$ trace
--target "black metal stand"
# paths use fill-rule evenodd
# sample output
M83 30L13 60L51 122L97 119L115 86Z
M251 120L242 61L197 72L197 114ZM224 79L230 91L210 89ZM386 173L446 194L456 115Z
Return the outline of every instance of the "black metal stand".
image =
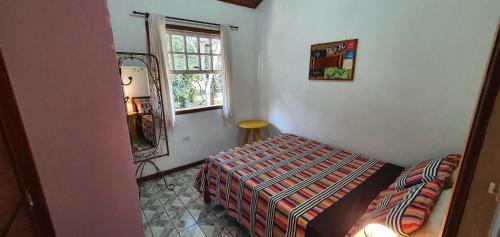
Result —
M148 163L152 165L158 173L161 173L160 168L151 160L169 155L169 150L168 137L166 131L166 126L163 105L160 74L159 69L159 63L157 57L152 54L146 53L124 52L117 52L117 59L121 78L121 66L123 66L124 62L128 60L136 60L141 62L146 67L148 72L149 84L154 86L154 93L157 98L155 106L156 110L160 116L158 137L155 136L154 148L152 148L143 153L139 154L133 153L134 163L138 164L135 173L135 177L139 176L139 180L143 177L144 169ZM175 187L175 185L167 183L165 177L162 177L164 183L167 189L173 191ZM133 78L129 77L127 82L123 82L120 77L120 82L122 86L128 86L133 82ZM165 140L166 151L160 147L160 141ZM156 130L156 125L154 113L153 114L153 125ZM125 97L125 104L130 98ZM141 189L139 189L139 197L141 194ZM132 138L131 143L132 145Z
M125 52L117 52L117 58L120 75L121 77L121 66L123 66L124 62L128 60L132 61L136 60L142 63L147 69L148 73L148 77L151 82L150 85L153 85L156 92L157 98L157 107L156 111L158 111L160 115L160 128L159 135L157 139L155 139L154 149L144 154L134 154L134 162L137 163L147 160L150 160L170 155L169 154L169 148L168 137L166 131L165 117L164 112L161 85L161 81L159 69L159 63L157 57L152 54L147 53ZM159 144L163 137L165 139L165 143L166 151L162 151L159 147ZM132 83L133 79L129 78L129 82L124 83L120 77L120 82L122 86L126 86ZM125 98L125 103L131 98ZM153 121L153 124L156 125L156 122ZM154 121L155 116L153 116Z
M143 176L144 169L147 164L151 164L159 174L161 171L157 165L152 161L151 160L147 160L145 161L141 161L137 167L135 172L136 178L140 169L139 177L139 181ZM167 189L174 192L175 186L174 184L167 184L167 182L164 176L162 176L163 181ZM141 196L141 189L139 189L139 196ZM140 188L140 183L139 186Z

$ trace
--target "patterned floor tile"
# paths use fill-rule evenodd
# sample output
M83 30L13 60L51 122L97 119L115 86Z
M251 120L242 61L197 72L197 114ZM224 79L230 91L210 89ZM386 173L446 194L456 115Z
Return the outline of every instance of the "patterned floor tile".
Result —
M167 180L168 181L176 185L181 185L179 184L185 180L183 178L186 176L182 173L179 173L184 171L181 171L179 172L175 173L164 176ZM194 179L193 180L194 182Z
M228 219L230 218L225 215L225 208L220 205L211 205L211 210L212 214L216 216L218 218ZM231 220L233 220L232 217Z
M155 186L157 193L174 193L174 191L170 189L170 187L171 186L168 186L173 184L172 182L168 182L168 180L166 184L162 179L160 183L159 181Z
M142 208L141 211L142 222L146 229L147 221L145 217L143 211L142 213Z
M153 202L148 203L148 205L143 206L142 209L144 213L144 215L150 225L153 222L157 219L161 217L165 214L165 210L163 208L161 204L158 200L154 200Z
M151 231L150 227L147 227L144 231L144 233L145 237L155 237L153 234L152 229Z
M140 193L140 197L145 198L156 198L159 194L163 193L167 193L169 192L174 193L171 191L169 191L165 185L156 184L142 188Z
M185 181L189 181L194 180L196 175L190 170L189 169L182 171L178 172L177 177L179 177Z
M227 216L222 216L217 219L218 222L223 224L233 235L235 235L240 232L240 228L242 228L234 219Z
M203 211L195 210L200 213L196 215L199 216L195 219L200 227L207 236L208 237L228 236L232 236L232 235L229 230L225 227L223 223L219 222L217 218L209 213L208 211ZM190 212L192 213L195 212L195 211Z
M180 237L179 233L176 231L171 232L168 236L169 237Z
M181 237L206 237L206 236L202 230L198 225L195 225L189 228L184 230L180 233Z
M153 197L156 193L157 190L153 189L153 186L151 185L143 185L142 187L141 185L139 192L140 190L140 197L143 197L148 198Z
M214 211L212 210L213 208L214 207L210 204L205 204L204 202L197 198L194 199L194 200L190 202L185 205L188 210L194 210L192 209L203 211L210 212L214 215L216 215Z
M234 236L229 232L229 230L222 225L199 225L202 230L207 237L230 237Z
M203 165L199 165L194 167L193 167L189 169L189 170L195 174L196 175L197 175L202 166Z
M142 210L141 208L141 214L143 226L143 231L145 231L145 232L149 229L149 225L143 211Z
M199 194L195 193L194 191L190 189L187 189L182 192L183 193L178 193L179 197L184 204L187 205L196 201L199 200Z
M179 184L175 186L174 192L178 194L182 194L183 193L187 190L191 190L190 186L189 188L188 185L184 182L182 180L180 184L179 182Z
M141 197L140 200L140 204L142 208L144 208L150 205L156 204L154 203L158 200L154 198Z
M184 203L182 203L178 196L174 194L175 196L171 198L159 198L164 208L167 212L172 211L176 211L180 209L181 208L185 208L185 207Z
M167 211L167 213L172 220L173 223L176 229L180 231L188 228L196 224L196 223L195 219L191 216L190 212L184 207L180 207L176 208L171 208L171 209Z
M182 206L183 204L178 197L178 195L174 193L169 193L165 192L157 195L156 199L160 201L163 205L165 207L171 205Z
M243 237L249 237L248 232L233 219L225 215L225 210L221 205L205 204L202 198L194 187L194 184L197 172L201 169L201 165L165 176L165 181L162 179L153 180L142 183L140 189L140 202L143 213L144 232L146 237ZM174 191L168 190L164 182L175 185Z
M171 233L177 233L177 232L173 224L166 213L163 213L160 217L153 220L149 222L150 227L152 232L155 237L164 237L171 236Z

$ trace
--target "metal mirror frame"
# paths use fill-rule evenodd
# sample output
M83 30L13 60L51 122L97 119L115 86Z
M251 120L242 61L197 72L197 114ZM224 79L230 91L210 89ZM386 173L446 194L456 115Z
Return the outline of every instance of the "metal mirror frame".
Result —
M143 151L149 151L144 154L138 155L132 152L134 163L139 163L146 162L151 160L169 155L169 147L168 138L166 130L165 118L164 111L161 84L161 79L159 69L159 61L155 55L146 53L126 52L116 52L120 78L120 83L122 86L122 93L124 88L123 87L132 84L132 79L124 84L122 77L122 72L121 68L126 60L130 60L132 61L137 60L146 66L148 75L148 80L152 80L153 83L147 83L154 85L156 91L158 95L157 105L160 111L160 128L159 135L156 136L156 127L155 128L155 137L158 137L155 141L154 147ZM166 152L165 155L159 147L162 138L164 138L166 145ZM129 98L125 98L125 93L124 95L124 103L126 104ZM153 115L153 125L156 126L154 113ZM132 146L132 139L129 135L131 144Z

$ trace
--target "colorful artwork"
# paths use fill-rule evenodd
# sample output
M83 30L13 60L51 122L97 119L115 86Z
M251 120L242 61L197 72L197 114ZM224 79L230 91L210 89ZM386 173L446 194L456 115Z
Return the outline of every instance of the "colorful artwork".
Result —
M356 39L340 41L330 43L311 45L311 52L309 78L311 80L353 80L354 74L356 54L358 40Z

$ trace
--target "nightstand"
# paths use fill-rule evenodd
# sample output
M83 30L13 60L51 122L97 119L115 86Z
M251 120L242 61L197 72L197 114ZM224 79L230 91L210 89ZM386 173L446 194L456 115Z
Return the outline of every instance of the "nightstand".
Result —
M138 139L136 121L137 116L138 118L138 113L136 112L129 112L127 115L127 120L129 131L130 136L132 141L134 141Z
M257 141L262 139L261 131L260 130L261 128L265 128L269 125L267 121L259 120L247 120L239 123L239 127L244 129L245 131L244 140L244 144L246 144L249 142L249 138L252 131L253 131L254 137L254 141Z

